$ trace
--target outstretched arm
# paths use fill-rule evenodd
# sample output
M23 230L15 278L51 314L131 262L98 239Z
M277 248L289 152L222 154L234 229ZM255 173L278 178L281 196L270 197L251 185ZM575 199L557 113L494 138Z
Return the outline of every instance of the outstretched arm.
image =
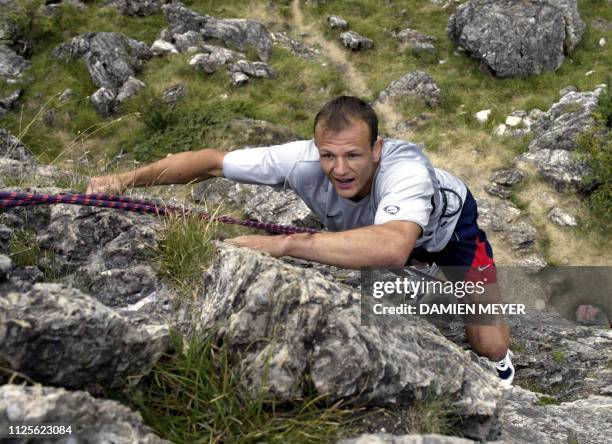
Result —
M228 241L237 245L267 252L276 257L290 256L346 268L358 269L362 267L403 267L422 231L418 224L407 221L392 221L379 225L375 225L339 232L327 232L312 234L297 234L278 236L241 236Z
M88 184L86 193L97 193L101 192L120 193L129 188L134 187L170 184L183 184L200 181L210 178L223 176L223 159L228 152L212 149L204 149L197 151L191 151L178 153L137 169L129 172L103 176L92 177Z

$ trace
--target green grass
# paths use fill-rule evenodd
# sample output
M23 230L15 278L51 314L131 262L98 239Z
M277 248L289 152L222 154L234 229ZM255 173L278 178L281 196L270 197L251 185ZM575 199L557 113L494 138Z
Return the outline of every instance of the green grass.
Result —
M9 254L14 266L21 267L25 267L32 266L37 267L43 271L45 280L50 281L56 278L53 268L53 262L54 256L52 252L43 249L37 240L34 232L30 230L22 229L14 231L9 243Z
M538 397L538 405L544 406L549 405L558 405L559 403L555 398L545 395L543 395Z
M421 400L414 401L410 406L408 412L408 421L410 424L410 433L427 434L457 435L457 426L460 422L460 418L456 417L451 406L451 402L448 398L441 396L429 395Z
M218 345L211 332L198 335L185 343L180 335L174 335L175 353L164 357L131 395L130 403L140 411L146 423L153 428L158 435L177 443L253 443L258 442L281 443L304 443L329 442L337 435L348 432L350 428L346 421L354 412L335 405L327 405L322 397L314 394L281 404L260 393L254 396L241 386L239 376L231 362L236 360L237 356L230 356L227 348Z
M553 360L555 363L560 364L566 357L565 351L557 350L550 353Z

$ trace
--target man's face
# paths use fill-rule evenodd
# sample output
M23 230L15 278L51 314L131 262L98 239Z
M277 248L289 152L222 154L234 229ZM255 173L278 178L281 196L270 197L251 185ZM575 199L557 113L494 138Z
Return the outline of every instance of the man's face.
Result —
M368 125L362 119L352 119L351 125L337 133L327 130L324 122L320 122L315 129L315 143L319 151L321 167L334 186L339 196L349 199L357 200L369 194L380 158L383 142L380 137L372 148L370 144L370 133Z

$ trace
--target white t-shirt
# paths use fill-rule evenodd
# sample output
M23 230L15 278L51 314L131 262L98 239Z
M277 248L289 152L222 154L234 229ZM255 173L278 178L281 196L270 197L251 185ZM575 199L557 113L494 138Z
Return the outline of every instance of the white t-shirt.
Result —
M244 149L230 152L223 159L223 173L226 178L243 183L271 185L277 189L292 189L319 218L325 227L331 231L341 231L364 226L381 224L394 220L411 221L420 225L423 231L415 246L434 252L442 250L449 240L459 217L461 207L467 193L467 188L459 179L445 171L433 167L418 145L394 139L385 139L379 164L371 192L359 201L342 198L337 194L333 185L325 175L319 163L319 153L313 140L299 141L268 147ZM457 193L445 192L447 202L446 215L456 213L450 217L442 217L443 199L441 187L451 189Z

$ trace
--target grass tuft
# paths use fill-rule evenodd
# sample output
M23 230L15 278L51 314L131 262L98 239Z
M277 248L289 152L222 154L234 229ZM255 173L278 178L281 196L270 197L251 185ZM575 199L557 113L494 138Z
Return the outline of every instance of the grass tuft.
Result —
M176 443L247 443L254 442L283 443L328 442L341 432L347 432L342 421L353 412L335 405L323 406L323 398L315 395L281 404L260 394L254 397L241 386L239 376L231 366L229 353L226 347L218 345L212 332L195 335L188 343L178 334L174 333L173 338L175 353L164 357L130 396L131 404L140 411L146 423L154 429L157 434Z

